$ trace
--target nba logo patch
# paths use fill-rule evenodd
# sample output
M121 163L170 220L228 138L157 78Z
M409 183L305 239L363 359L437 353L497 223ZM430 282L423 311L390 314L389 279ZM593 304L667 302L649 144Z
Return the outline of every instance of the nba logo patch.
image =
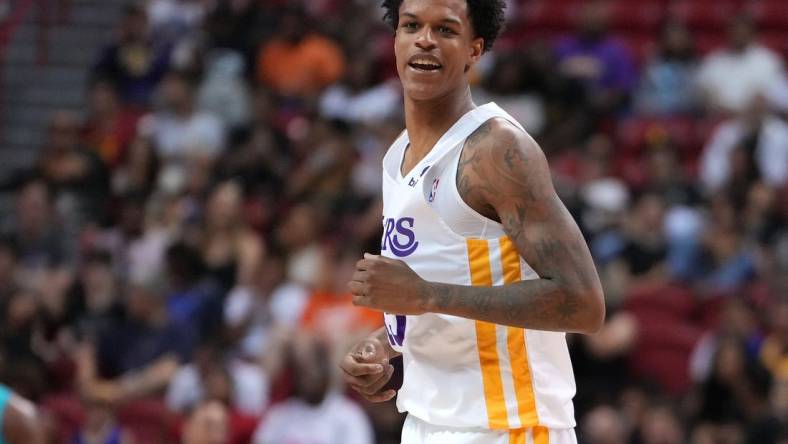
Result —
M431 203L434 201L439 183L439 179L437 177L433 182L431 191L428 197L428 202Z

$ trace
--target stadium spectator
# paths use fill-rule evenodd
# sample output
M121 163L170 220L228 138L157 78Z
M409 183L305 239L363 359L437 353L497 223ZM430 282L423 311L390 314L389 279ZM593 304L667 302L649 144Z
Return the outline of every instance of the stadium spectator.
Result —
M330 366L331 359L328 347L317 338L307 334L301 334L294 339L290 350L290 361L294 374L295 396L272 407L263 420L254 435L253 444L270 444L301 441L319 444L331 444L339 442L350 444L370 444L374 441L372 427L362 410L340 392L331 387L332 373Z
M181 367L171 381L167 390L166 399L167 406L173 411L183 413L198 407L204 401L216 400L224 403L237 412L253 417L259 417L268 405L270 392L268 377L259 366L233 358L225 358L218 342L208 342L197 348L194 361Z
M704 58L699 70L697 82L707 106L711 111L733 113L739 113L745 111L757 96L766 94L772 86L782 80L785 74L784 63L778 54L757 42L755 38L756 28L753 19L745 14L736 14L731 19L728 29L728 47L711 53Z
M774 378L781 381L788 381L788 301L782 300L777 302L776 306L771 313L771 327L772 333L765 339L760 352L760 359L763 364L771 373Z
M97 251L86 255L78 274L76 281L69 292L68 299L75 305L73 309L77 314L77 318L74 323L75 333L80 340L97 340L99 333L122 319L122 313L121 286L114 274L112 257L108 252Z
M383 325L378 312L361 307L355 307L352 303L352 296L347 288L347 284L351 279L355 270L355 265L360 255L357 248L347 247L326 248L320 269L318 284L310 296L301 320L303 329L312 333L326 341L332 347L332 351L344 354L353 343Z
M322 256L322 250L319 241L323 228L322 216L317 204L304 202L292 207L277 229L275 237L277 243L288 252L286 271L287 280L308 288L314 288ZM300 319L300 312L296 318Z
M224 295L220 286L205 273L205 266L198 250L180 242L168 246L165 255L167 284L168 288L166 300L168 318L174 322L198 333L200 338L213 337L220 335L222 299Z
M226 137L225 128L217 117L198 108L196 102L195 79L188 72L170 71L163 81L160 89L163 108L152 115L144 118L152 121L140 123L151 127L144 133L150 136L161 163L158 186L162 189L171 192L189 191L200 192L208 185L211 170L217 159L225 149Z
M577 34L561 39L554 50L559 73L569 79L580 82L586 94L586 102L592 109L602 113L619 110L627 101L630 94L637 84L637 74L632 56L626 47L615 40L609 33L609 4L599 1L583 3L579 18Z
M393 116L401 106L401 95L400 88L395 82L377 82L374 70L374 60L371 54L361 53L356 55L348 63L348 67L343 79L327 89L320 98L320 112L325 118L343 120L351 123L372 124L380 123Z
M251 286L259 266L265 255L263 239L248 227L243 210L243 191L237 182L224 182L217 185L208 197L201 237L201 254L207 268L206 273L213 277L225 292Z
M475 91L474 98L480 103L493 101L505 109L520 122L523 122L524 128L531 134L536 136L541 134L544 129L547 117L543 98L537 92L527 89L532 86L528 82L538 81L539 72L538 65L533 58L532 54L515 51L509 54L505 53L496 56L495 63L491 72L483 82L482 87ZM538 67L532 71L532 64Z
M707 192L715 192L726 188L745 192L754 181L762 180L771 186L779 187L788 181L788 125L780 118L769 112L765 98L758 96L750 104L748 109L739 117L724 121L716 129L703 150L700 161L700 178Z
M120 102L119 92L115 84L107 79L95 79L91 85L88 102L89 108L87 121L83 126L81 132L82 143L99 154L107 168L115 170L126 157L128 148L135 134L140 113L132 108L126 107Z
M108 78L115 82L119 87L124 103L143 107L148 105L156 86L166 72L169 66L170 51L168 46L150 39L148 18L144 9L130 2L125 8L122 20L119 24L116 40L104 49L93 69L92 76L102 78Z
M585 432L583 436L583 442L590 444L625 444L629 441L627 438L627 428L623 415L613 407L608 405L601 405L591 410L583 420L583 428Z
M102 332L96 340L83 343L77 356L79 389L85 397L112 404L123 401L162 393L182 362L187 362L191 355L195 340L193 331L168 319L163 284L158 280L150 277L148 281L132 283L128 293L126 319Z
M52 200L50 190L42 180L33 178L22 185L19 189L16 200L15 220L9 230L9 234L18 248L18 263L25 282L36 282L32 278L35 273L52 267L69 268L74 262L74 256L73 245L70 245L65 237L61 224L53 224L52 221L59 221Z
M49 126L48 137L37 163L36 172L47 184L52 189L58 210L66 219L67 223L103 222L105 215L105 202L110 193L109 174L97 153L82 145L79 137L80 125L75 115L62 111L54 115Z
M226 407L219 401L208 401L201 404L194 409L189 416L183 430L182 444L229 444L230 432L229 414Z
M228 50L215 50L208 54L208 59L205 63L205 76L198 89L198 104L199 108L215 115L222 119L224 127L232 131L244 128L249 122L251 118L251 104L249 88L244 79L245 61L240 53Z
M170 43L175 43L181 38L190 35L199 29L203 19L207 12L208 4L205 0L146 0L146 13L149 18L151 34L155 40Z
M257 63L257 79L261 84L268 85L277 93L287 96L308 98L316 95L340 78L345 68L345 59L339 46L328 38L311 31L307 24L308 18L301 7L295 6L286 10L281 16L279 31L277 35L260 48Z
M698 96L695 81L699 64L695 51L691 33L684 24L678 21L671 20L662 25L659 43L656 53L646 62L641 75L640 86L635 95L635 104L638 111L643 114L662 115L668 115L693 112L698 106Z
M72 440L70 444L134 444L138 442L130 431L118 424L114 408L111 404L107 404L100 401L95 401L87 400L82 403L85 407L85 423L83 427Z

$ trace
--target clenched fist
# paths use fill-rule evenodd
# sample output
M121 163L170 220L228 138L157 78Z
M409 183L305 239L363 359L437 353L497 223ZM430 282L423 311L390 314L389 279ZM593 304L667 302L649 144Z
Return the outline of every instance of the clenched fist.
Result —
M340 366L344 373L344 379L350 386L370 402L383 402L391 399L396 395L396 390L389 390L381 391L391 378L395 368L389 363L393 350L378 338L379 334L364 340L354 346L345 356Z
M353 301L354 305L366 307L394 314L405 315L419 315L428 311L428 283L416 274L405 262L375 255L365 254L363 259L357 262L356 270L348 287L353 295Z

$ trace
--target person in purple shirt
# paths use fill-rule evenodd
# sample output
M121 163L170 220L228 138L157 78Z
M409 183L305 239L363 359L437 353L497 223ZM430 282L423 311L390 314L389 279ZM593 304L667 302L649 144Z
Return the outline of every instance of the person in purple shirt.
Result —
M605 3L598 2L588 2L579 14L579 26L575 35L560 39L555 48L555 55L559 72L566 79L579 83L586 95L586 103L592 110L604 112L619 111L627 102L630 93L637 84L638 79L633 58L627 47L617 41L608 34L608 26L609 10Z
M154 90L169 69L170 63L171 45L158 43L150 39L149 25L146 11L140 6L130 2L125 8L119 27L117 38L103 49L92 70L91 77L109 79L118 85L124 104L145 107L149 105Z

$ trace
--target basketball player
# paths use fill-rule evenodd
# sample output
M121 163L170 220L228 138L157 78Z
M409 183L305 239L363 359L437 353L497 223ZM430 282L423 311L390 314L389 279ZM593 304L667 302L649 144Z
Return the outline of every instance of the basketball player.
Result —
M394 142L383 161L384 232L380 256L367 254L359 263L350 286L355 304L386 312L385 327L352 349L341 363L347 383L373 403L391 399L396 392L384 388L393 371L388 359L403 355L404 379L397 401L398 409L409 413L402 434L402 443L469 444L575 443L573 405L575 385L564 332L595 333L604 320L603 292L586 243L553 188L546 159L537 144L510 115L492 103L477 107L470 96L467 73L499 35L503 20L504 0L385 0L386 16L395 27L395 49L398 72L404 89L406 131Z

